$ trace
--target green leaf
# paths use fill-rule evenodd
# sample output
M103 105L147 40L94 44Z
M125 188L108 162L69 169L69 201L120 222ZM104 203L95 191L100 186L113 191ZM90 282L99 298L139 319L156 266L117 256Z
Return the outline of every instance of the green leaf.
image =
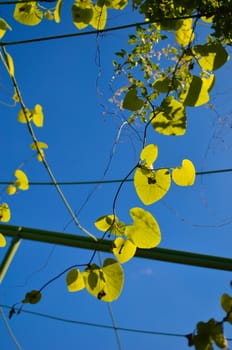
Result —
M109 8L114 8L112 9L120 10L124 9L127 5L128 4L128 0L106 0L105 2L104 0L105 6L107 6Z
M121 264L122 264L130 260L135 254L136 250L136 246L130 240L126 240L120 237L119 237L115 239L113 243L113 247L112 251L115 256Z
M12 30L11 26L2 18L0 18L0 39L2 39L5 34L7 30L8 28L8 30Z
M197 107L204 104L208 102L210 98L209 97L208 91L209 87L209 81L206 80L208 79L201 79L201 78L194 75L192 75L189 80L187 90L179 96L184 105L187 106Z
M85 288L84 278L83 278L82 274L79 269L73 269L69 271L66 277L66 281L67 287L69 292L76 292L81 290Z
M193 164L190 160L186 159L185 158L182 162L182 166L180 167L174 168L172 172L172 178L175 183L180 186L191 186L194 184L195 180L196 173L195 168Z
M152 169L148 169L145 167L141 167L136 169L134 177L134 184L137 194L140 199L145 205L149 205L154 203L161 199L168 191L170 187L171 183L171 177L168 169L160 169L156 171Z
M140 155L140 159L145 166L149 168L152 168L152 165L154 163L158 156L158 149L157 145L153 144L149 144L143 149Z
M19 22L26 25L33 26L38 24L42 21L43 17L43 13L38 8L36 2L27 2L29 3L22 2L24 3L20 3L16 4L14 12L14 19Z
M91 1L85 1L84 4L82 0L77 0L72 6L72 17L74 25L79 29L82 29L88 26L90 23L93 17L94 13L93 5L92 5Z
M0 246L1 248L6 246L6 242L7 244L5 237L3 236L4 235L0 233Z
M110 302L118 298L121 292L123 285L124 277L122 268L120 264L114 259L109 258L104 261L103 267L101 268L95 264L90 265L83 273L83 276L85 283L86 288L88 292L97 298L106 302Z
M90 25L94 28L98 30L103 30L106 24L107 16L107 7L105 6L100 7L100 6L95 5L93 8L93 14L92 18L90 22Z
M170 89L171 83L172 83L170 79L166 76L164 76L160 78L155 81L153 85L153 88L158 90L161 93L167 93Z
M194 40L194 33L192 29L192 19L190 18L183 20L183 21L180 28L175 32L175 36L177 43L181 46L186 46Z
M113 234L117 235L121 235L123 234L125 229L125 225L123 222L119 222L118 218L114 215L113 214L111 215L106 215L99 218L94 223L97 229L103 232L105 232L109 231Z
M55 8L54 15L54 19L56 23L60 23L60 15L62 6L63 0L58 0Z
M185 108L182 103L175 100L173 96L167 96L161 104L161 111L154 116L152 113L150 117L152 126L157 132L166 135L174 135L178 136L180 135L184 135L186 131L186 115Z
M213 71L218 69L226 63L226 62L229 58L229 56L227 52L220 42L211 42L204 45L200 45L196 46L193 48L193 52L198 56L198 60L197 60L199 64L203 70Z
M159 226L157 222L151 213L141 208L133 208L129 211L131 216L134 221L132 225L126 226L125 233L126 237L131 240L134 245L139 248L143 248L148 249L156 247L160 243L161 239L161 235Z
M35 304L39 302L40 301L42 296L40 292L41 291L36 290L32 290L32 291L27 293L23 301L21 302L26 303Z
M221 305L224 311L228 314L227 321L228 322L231 324L232 324L232 297L226 293L222 295L221 300Z
M8 222L10 220L11 214L10 210L7 203L4 203L0 204L0 222Z
M123 108L132 111L136 111L142 108L144 104L144 102L143 100L138 98L137 93L137 89L135 88L131 88L126 94L124 98L123 104Z

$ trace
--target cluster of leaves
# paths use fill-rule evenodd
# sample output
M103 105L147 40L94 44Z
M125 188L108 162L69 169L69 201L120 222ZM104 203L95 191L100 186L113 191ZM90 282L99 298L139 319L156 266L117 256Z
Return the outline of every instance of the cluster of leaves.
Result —
M114 61L116 75L125 74L128 80L128 85L121 88L115 93L120 96L124 93L123 101L119 101L123 109L134 112L130 115L129 123L133 123L138 116L145 123L150 123L156 132L166 135L183 135L186 131L186 107L197 107L207 103L210 100L209 93L215 82L215 77L213 72L225 64L229 57L227 52L222 43L209 37L206 43L201 45L193 45L194 36L192 19L185 19L175 32L176 45L170 46L157 50L158 45L167 38L163 33L160 25L152 24L146 29L138 27L135 35L130 35L128 43L133 45L132 49L129 53L124 49L115 54L121 59L120 62ZM158 105L154 105L155 101Z
M221 305L223 309L226 313L225 317L220 321L216 321L213 317L207 322L198 322L195 332L186 336L188 340L188 346L195 346L195 350L213 350L215 345L222 349L228 349L228 346L226 338L224 335L224 331L223 326L226 322L232 325L232 297L227 294L223 294L221 298Z
M100 30L104 29L107 19L107 13L108 9L122 10L128 3L128 0L99 0L94 2L90 0L76 0L73 4L71 9L72 13L72 17L73 23L78 29L83 29L90 25L94 28ZM58 24L61 20L61 14L62 4L63 0L58 0L55 7L47 9L36 2L18 3L15 8L14 13L14 19L23 24L31 26L38 25L44 18L48 20L53 20Z
M146 20L153 22L162 20L161 25L162 29L167 30L176 30L181 24L181 20L177 19L188 16L205 17L206 19L210 19L212 31L212 35L216 38L219 39L228 44L232 44L232 30L231 25L232 5L231 0L224 1L220 0L194 0L190 2L186 0L161 0L157 1L149 0L133 0L133 4L134 8L139 10L145 16Z

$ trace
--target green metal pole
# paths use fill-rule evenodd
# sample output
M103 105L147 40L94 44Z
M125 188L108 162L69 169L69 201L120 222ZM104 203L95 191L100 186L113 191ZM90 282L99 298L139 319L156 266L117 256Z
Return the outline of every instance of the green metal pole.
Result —
M97 242L88 237L51 231L15 226L1 224L0 230L5 236L18 238L60 245L105 252L112 252L112 241L108 240L100 240ZM151 249L137 249L135 256L142 258L174 263L209 268L227 271L232 271L232 258L227 258L207 255L161 248L155 248ZM3 261L8 268L9 264L7 259L8 251ZM0 267L1 272L3 262Z
M0 284L4 278L9 266L12 261L17 250L20 244L21 240L18 236L14 236L11 241L11 243L6 253L0 266Z

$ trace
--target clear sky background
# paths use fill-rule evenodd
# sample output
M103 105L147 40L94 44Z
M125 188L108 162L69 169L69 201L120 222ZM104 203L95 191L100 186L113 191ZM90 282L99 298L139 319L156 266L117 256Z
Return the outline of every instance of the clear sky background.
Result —
M127 45L128 34L135 32L132 28L128 30L110 32L99 36L97 40L95 35L36 43L8 46L8 51L15 61L15 73L26 105L32 109L37 102L43 106L45 121L44 128L35 130L38 138L49 145L46 157L58 181L92 181L101 179L110 159L112 160L105 179L122 179L137 162L141 147L136 135L129 126L124 127L112 158L112 150L120 126L127 113L121 112L108 100L113 96L109 85L114 72L111 62L115 58L114 53ZM125 281L123 292L118 300L112 303L113 316L118 327L181 335L175 336L148 334L119 331L122 350L143 349L173 350L188 349L187 341L182 335L191 333L198 321L206 321L213 316L220 321L224 316L220 306L220 297L224 292L231 293L230 283L231 273L201 268L135 258L124 265ZM173 185L163 200L147 208L158 220L163 238L159 247L220 256L231 257L231 235L232 225L231 202L232 189L231 172L221 174L198 176L193 187L182 188ZM181 164L182 159L191 158L198 171L232 168L232 145L231 60L226 65L216 72L216 85L212 91L211 102L216 107L212 109L205 106L188 110L188 125L186 135L182 137L164 137L149 129L147 143L156 143L159 147L157 166L171 167ZM0 288L0 304L10 306L24 298L25 293L33 289L38 289L49 280L71 265L88 262L91 255L90 251L27 241L23 241ZM60 321L28 313L22 313L10 319L9 324L22 349L93 349L98 350L119 349L114 330L75 323ZM4 104L10 103L13 89L2 65L0 73L1 156L0 181L10 181L16 168L22 165L30 181L50 181L42 164L38 162L30 149L31 140L25 125L17 123L18 106L10 108ZM30 190L8 198L2 185L1 200L8 202L12 210L12 218L9 224L77 234L82 234L72 222L66 209L52 186L31 186ZM112 321L106 304L95 299L84 290L78 293L70 293L66 290L65 275L44 290L41 302L36 305L25 305L25 311L55 316L63 319L112 326ZM86 203L86 199L96 185L62 186L63 190L72 207L76 212L85 204L78 217L82 225L93 233L97 234L94 222L99 216L112 213L112 203L119 184L100 185ZM23 26L13 20L13 6L0 6L0 16L6 19L13 29L3 40L11 41L77 32L71 21L70 4L66 3L62 12L62 20L59 25L46 21L36 27ZM132 183L126 183L120 193L117 204L117 213L121 220L130 223L129 208L138 206L143 207L136 195ZM131 23L143 19L128 10L120 12L113 11L109 13L108 26ZM9 334L4 320L0 316L0 350L14 350L16 346ZM232 339L232 329L228 327L225 335ZM143 126L137 123L137 131L142 134ZM1 249L0 256L1 260L6 250ZM9 310L3 307L6 317ZM200 35L195 39L200 41Z

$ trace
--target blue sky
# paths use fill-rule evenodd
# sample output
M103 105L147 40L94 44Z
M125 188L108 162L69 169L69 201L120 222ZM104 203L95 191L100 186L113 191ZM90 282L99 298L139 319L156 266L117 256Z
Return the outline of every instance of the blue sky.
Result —
M98 48L95 36L89 36L22 45L8 46L8 50L14 59L16 76L26 105L30 108L39 103L44 107L45 127L36 130L37 138L49 145L46 157L58 181L83 181L100 180L110 158L110 154L123 117L108 100L112 95L108 85L113 73L112 61L115 53L126 44L132 29L103 34L98 40ZM232 274L226 272L135 258L124 265L125 279L124 289L119 299L111 304L117 327L133 328L168 333L186 334L192 332L198 321L206 321L212 317L222 320L223 316L219 301L222 293L231 291L229 284ZM162 234L160 247L220 256L231 257L231 173L198 176L194 186L190 188L181 188L174 185L164 199L148 208L158 220ZM231 168L231 78L231 60L216 73L216 85L212 92L212 101L216 109L200 107L195 110L188 108L188 126L186 135L178 138L166 137L149 130L148 141L159 145L159 156L156 166L172 166L180 164L185 157L193 161L198 171ZM50 279L73 264L86 263L91 255L89 251L32 242L23 241L0 288L0 304L11 305L23 299L26 292L39 288ZM58 321L26 313L22 313L8 321L22 349L75 349L80 348L101 350L118 349L114 330ZM29 191L7 198L2 185L2 200L7 200L12 210L12 218L9 224L58 231L80 234L53 187L31 186ZM2 149L0 181L10 181L14 172L22 163L30 181L50 181L42 165L36 161L29 147L31 140L24 125L17 123L18 107L10 108L1 103L0 110L2 123L0 134ZM112 325L107 305L95 299L86 292L68 293L64 276L45 289L41 302L36 305L26 305L25 310L83 322ZM10 41L75 32L67 4L64 8L61 24L46 22L36 27L25 27L12 20L13 7L1 7L1 15L14 28L4 39ZM107 175L106 179L119 179L124 177L137 161L141 146L130 128L124 127ZM118 184L106 184L99 186L78 216L82 225L95 234L97 233L93 223L100 216L112 212L112 204ZM187 340L183 337L160 336L119 331L122 349L166 349L170 347L174 350L187 348ZM117 214L123 220L130 223L129 208L142 205L135 193L132 182L124 185L117 202ZM75 212L80 209L95 185L62 187ZM137 21L138 16L128 11L119 13L111 11L108 26ZM11 350L17 348L8 333L4 321L0 317L0 349ZM0 77L0 82L4 89L0 89L0 100L9 103L12 91L11 84L2 66ZM226 336L232 337L231 327L227 329ZM96 64L100 51L101 67ZM0 259L4 256L5 250L1 250ZM96 91L96 81L100 92Z

